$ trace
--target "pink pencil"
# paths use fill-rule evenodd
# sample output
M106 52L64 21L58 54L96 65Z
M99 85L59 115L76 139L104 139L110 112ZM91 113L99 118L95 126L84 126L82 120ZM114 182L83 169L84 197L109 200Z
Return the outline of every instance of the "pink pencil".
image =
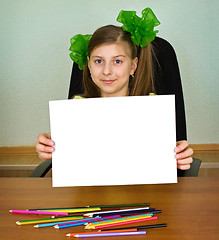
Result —
M45 215L56 215L67 216L68 214L69 213L61 212L52 212L36 211L20 210L10 210L9 212L13 213L28 214L35 214L42 215L40 214Z
M93 222L93 223L101 221L101 220L112 219L122 217L119 215L112 215L114 216L100 217L88 218L81 220L74 220L71 222L60 224L58 224L58 226L71 225L77 223L84 223Z
M145 221L152 220L156 220L157 218L157 216L153 217L149 217L149 218L138 219L134 220L125 222L120 222L112 224L109 224L97 226L95 227L96 226L89 228L92 229L100 229L112 227L117 226L128 224L132 224L133 223Z

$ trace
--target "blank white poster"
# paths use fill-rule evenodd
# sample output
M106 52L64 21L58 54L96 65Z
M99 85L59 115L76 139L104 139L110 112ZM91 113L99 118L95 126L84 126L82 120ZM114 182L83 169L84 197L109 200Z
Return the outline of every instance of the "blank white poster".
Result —
M77 99L49 101L51 134L52 139L55 143L55 150L52 156L52 179L54 187L75 186L114 185L141 184L177 183L177 166L174 149L176 145L175 114L175 95L158 95L156 96L137 96L102 98Z

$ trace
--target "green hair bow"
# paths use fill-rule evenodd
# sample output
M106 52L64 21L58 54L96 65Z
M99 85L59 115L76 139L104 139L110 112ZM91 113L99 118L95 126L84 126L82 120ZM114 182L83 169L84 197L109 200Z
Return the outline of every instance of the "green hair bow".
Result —
M155 39L156 33L158 33L158 29L154 31L154 27L158 26L160 23L153 12L150 8L145 8L142 12L142 16L141 18L136 15L136 11L127 11L121 10L117 18L117 22L123 23L123 27L122 25L123 30L128 32L131 34L131 38L134 43L138 46L140 45L142 48L146 46Z
M78 34L76 35L70 39L71 46L70 46L69 50L72 51L69 55L72 60L78 64L80 70L84 70L83 69L87 61L88 51L88 44L90 39L92 35L86 35Z
M124 31L130 32L132 41L138 46L140 45L142 48L146 46L155 39L156 33L158 33L158 29L154 31L154 27L159 25L160 23L153 12L150 8L145 8L142 12L142 16L141 18L136 15L136 11L127 11L121 10L117 18L117 22L124 23L122 27ZM92 35L86 35L78 34L73 37L70 40L71 45L69 49L71 52L69 55L72 60L78 64L80 70L84 70L83 69L87 61L88 51L88 46L90 39Z

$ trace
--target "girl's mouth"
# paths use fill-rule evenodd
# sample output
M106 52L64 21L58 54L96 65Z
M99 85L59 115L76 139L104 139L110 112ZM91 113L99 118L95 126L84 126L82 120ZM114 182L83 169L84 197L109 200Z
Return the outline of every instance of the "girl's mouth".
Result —
M103 80L101 81L105 84L111 84L116 81L114 80Z

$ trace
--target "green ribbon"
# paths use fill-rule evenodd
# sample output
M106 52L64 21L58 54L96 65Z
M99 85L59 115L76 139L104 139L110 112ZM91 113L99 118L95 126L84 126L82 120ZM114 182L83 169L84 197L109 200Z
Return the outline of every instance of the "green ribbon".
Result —
M154 30L154 27L158 26L160 23L153 12L150 8L145 8L142 12L142 16L141 18L136 15L136 11L127 11L121 10L117 18L117 21L123 24L122 29L123 27L123 30L128 32L131 34L131 38L134 43L138 46L140 45L142 48L146 46L155 39L155 37L158 32L158 30Z
M72 60L76 63L78 64L80 70L84 70L83 69L87 61L88 51L88 47L89 41L92 35L86 35L78 34L76 35L70 39L70 41L71 45L69 49L71 52L69 55Z
M155 37L159 30L154 30L154 27L158 26L160 23L153 12L150 8L145 8L142 12L142 16L141 18L136 15L136 11L127 11L121 10L116 20L124 25L122 27L124 31L130 32L132 41L138 46L140 45L142 48L146 46L155 39ZM80 70L83 70L85 65L87 61L88 51L88 46L90 39L92 35L86 35L78 34L73 37L70 40L71 45L69 49L71 52L69 55L72 60L78 64Z

